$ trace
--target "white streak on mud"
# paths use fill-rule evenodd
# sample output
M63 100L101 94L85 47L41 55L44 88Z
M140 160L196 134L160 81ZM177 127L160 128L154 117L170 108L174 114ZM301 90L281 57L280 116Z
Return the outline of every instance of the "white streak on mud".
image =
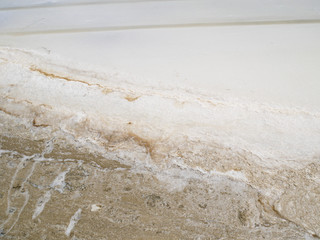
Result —
M46 154L48 154L52 152L54 147L54 142L55 138L54 138L50 139L50 140L46 142L46 145L44 150L41 155L42 157Z
M8 153L12 153L14 151L4 150L0 149L0 156L1 158L2 154Z
M30 198L28 191L27 191L22 194L25 196L25 200L23 205L20 209L18 215L15 220L14 223L13 223L5 234L5 235L9 233L11 231L18 221L22 212L27 204L29 200L29 196Z
M6 214L10 216L0 225L0 230L3 231L5 226L11 219L14 214L13 213L9 215L12 203L10 199L11 195L11 191L13 187L15 181L19 172L24 166L28 159L29 160L36 156L36 153L35 155L29 156L24 156L18 165L16 170L11 180L10 186L8 191L7 200L7 207ZM19 193L24 196L25 200L19 211L17 216L13 223L5 233L4 235L8 234L13 228L18 221L22 212L27 204L29 200L29 193L27 189L23 189L25 184L32 175L34 171L37 164L37 162L33 162L32 165L31 169L29 173L21 184L21 185L20 189L24 191Z
M29 194L28 190L24 188L26 182L27 182L34 172L37 164L38 162L34 159L39 157L39 154L35 154L31 156L24 156L19 163L13 176L12 177L8 191L7 198L7 204L6 215L8 216L6 220L0 225L0 229L3 234L5 235L9 233L13 228L19 220L20 216L28 202L30 197ZM15 220L11 226L9 226L7 231L5 233L4 230L5 226L9 223L11 219L14 215L14 212L10 213L12 203L10 198L11 198L12 191L14 184L21 169L22 169L28 164L28 160L33 160L32 166L28 174L25 178L21 184L20 188L21 190L20 194L24 196L25 200L23 204L20 208ZM49 141L48 141L44 150L41 155L42 157L45 153L49 153L52 151L53 147L53 142L54 138ZM56 181L58 182L53 182L54 186L55 187L60 187L61 184L60 181ZM38 212L35 217L39 215L43 209L40 211L41 207L36 211ZM2 150L1 149L0 154L8 152L9 151ZM60 188L57 190L61 192ZM64 180L64 175L63 177L63 182ZM44 204L42 208L44 208Z
M55 190L61 192L59 193L63 193L65 185L65 177L68 172L69 172L70 168L69 169L65 171L60 173L51 184L50 187Z
M66 236L70 236L70 234L74 227L80 219L81 217L81 213L82 209L80 207L72 217L71 216L70 222L65 232Z
M40 215L44 208L46 204L51 198L51 190L47 191L41 198L39 198L37 203L36 208L32 217L32 219L34 219Z
M32 217L32 219L34 219L39 216L42 212L47 202L49 202L51 198L52 194L52 190L55 190L61 193L63 193L63 192L65 185L65 176L70 170L70 168L67 168L69 169L65 171L60 173L59 174L53 181L50 186L51 189L44 194L43 196L38 199L34 213Z
M13 187L13 185L19 172L22 168L27 159L25 156L20 162L17 167L15 172L11 180L10 185L8 190L7 199L7 208L6 213L8 216L10 208L11 204L10 195L11 197L11 191Z

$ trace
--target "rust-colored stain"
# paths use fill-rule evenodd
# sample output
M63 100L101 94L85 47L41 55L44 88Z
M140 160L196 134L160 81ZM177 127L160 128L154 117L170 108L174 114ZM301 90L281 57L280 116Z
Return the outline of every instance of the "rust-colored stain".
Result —
M105 87L103 87L102 93L104 94L108 94L113 92L113 90Z
M102 89L102 92L106 94L113 92L113 90L107 88L99 84L91 84L87 82L82 80L74 79L64 76L57 75L52 73L49 73L41 69L34 67L30 67L29 69L34 72L37 72L47 77L56 78L62 79L71 82L76 82L88 85L89 86L96 86Z
M139 96L133 96L127 95L125 98L127 101L132 102L138 99L139 98L141 97Z
M6 98L11 100L15 103L26 103L30 105L36 106L43 107L50 109L52 109L52 107L50 105L46 104L44 104L34 105L34 103L28 100L17 100L16 98L10 97L6 97Z
M6 98L13 101L15 103L26 103L32 105L32 102L28 100L18 100L15 98L7 96Z
M40 69L34 67L30 67L31 72L32 71L37 72L48 77L55 78L63 79L69 81L82 82L80 83L89 84L85 82L84 81L71 79L67 77L61 76L46 72Z
M50 125L44 124L37 123L36 119L33 119L32 125L35 127L47 127Z
M129 131L128 136L131 138L139 145L145 148L151 156L152 156L152 155L154 148L153 144L148 140L137 135L137 134L130 132Z
M5 108L0 107L0 111L1 111L9 115L18 116L18 115L8 111L9 110L3 109Z

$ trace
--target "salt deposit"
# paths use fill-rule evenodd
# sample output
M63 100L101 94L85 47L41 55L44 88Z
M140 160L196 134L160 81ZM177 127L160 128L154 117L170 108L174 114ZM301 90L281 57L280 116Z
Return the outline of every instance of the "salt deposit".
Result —
M20 239L45 237L99 239L262 239L311 239L320 237L319 192L317 188L320 180L320 84L319 80L320 44L320 6L317 1L267 2L263 6L259 1L247 0L240 4L236 1L99 1L91 2L68 0L56 1L2 2L0 8L0 140L1 185L5 187L0 192L0 236Z

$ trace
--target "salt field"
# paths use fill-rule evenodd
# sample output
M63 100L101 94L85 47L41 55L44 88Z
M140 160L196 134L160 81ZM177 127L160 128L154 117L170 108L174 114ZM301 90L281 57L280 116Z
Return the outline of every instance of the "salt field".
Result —
M1 1L0 7L0 238L11 239L319 239L320 235L320 173L320 67L320 4L316 1L266 1L262 3L255 0L233 1L202 0L150 1L99 1L89 2L81 0L31 1Z

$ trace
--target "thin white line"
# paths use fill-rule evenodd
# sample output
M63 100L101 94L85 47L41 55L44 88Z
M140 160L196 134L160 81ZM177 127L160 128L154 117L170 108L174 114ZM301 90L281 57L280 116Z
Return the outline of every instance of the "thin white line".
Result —
M82 209L80 207L76 212L71 218L68 226L65 232L66 236L70 236L70 234L74 227L80 219L81 217L81 213Z
M268 25L282 25L305 24L320 24L320 19L292 19L290 20L279 20L257 21L248 21L226 22L219 22L197 23L175 24L146 25L120 26L101 27L91 28L65 29L45 30L32 31L18 32L6 32L0 33L0 35L9 35L20 36L27 35L50 34L58 34L75 33L98 32L116 31L131 30L155 29L176 28L186 28L209 27L217 27L240 26L245 26Z

